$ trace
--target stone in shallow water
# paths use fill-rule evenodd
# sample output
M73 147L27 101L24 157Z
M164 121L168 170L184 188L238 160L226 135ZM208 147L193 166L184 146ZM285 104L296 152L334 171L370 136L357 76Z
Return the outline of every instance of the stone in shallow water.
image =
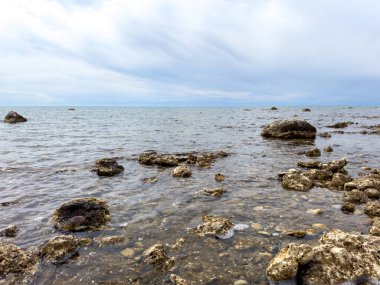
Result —
M224 235L228 233L233 228L234 224L229 220L225 218L208 215L206 215L202 217L203 224L197 227L196 229L196 233L201 236L208 235Z
M5 123L9 123L9 124L25 122L28 120L16 112L12 111L5 116L4 121Z
M163 271L167 271L168 270L174 266L175 260L174 258L169 258L163 245L161 244L155 244L144 252L143 255L145 258L145 262L149 264L154 266L155 268Z
M316 135L316 128L306 121L303 120L288 119L284 120L273 121L270 125L265 126L261 134L264 137L272 138L291 139L314 139Z
M192 173L189 167L183 165L179 165L181 166L177 166L172 172L172 176L175 177L177 177L186 178L191 176L192 174Z
M286 189L291 190L300 191L304 192L310 190L313 186L313 182L309 177L300 171L294 169L290 169L283 177L282 175L282 186Z
M186 280L182 278L177 275L173 274L171 274L170 277L170 279L174 284L179 285L187 285L189 284Z
M219 187L218 188L206 189L204 190L204 194L208 196L217 197L221 197L224 192L223 188Z
M95 198L79 198L65 203L56 210L52 218L52 222L56 228L66 231L76 231L99 230L110 221L110 214L108 208L107 201Z
M315 149L312 149L308 151L306 151L305 155L309 157L317 157L321 156L321 151L317 148L313 148Z
M342 212L347 213L354 213L355 211L355 206L354 204L349 202L345 202L342 206L341 208Z
M113 176L119 174L124 171L124 167L120 165L119 165L116 159L108 158L104 158L96 161L95 166L96 167L92 170L95 171L98 175L99 176Z
M107 246L116 244L125 241L125 237L123 236L106 236L104 237L100 237L94 240L101 246Z
M223 174L219 173L218 173L216 174L215 175L215 179L217 182L221 182L225 180L225 176Z
M18 227L14 225L11 225L6 228L0 231L0 236L7 237L7 238L16 237L16 236L19 231Z
M330 146L328 146L324 148L324 151L327 152L333 152L333 148Z
M333 285L365 278L376 280L380 280L380 257L376 253L380 251L380 237L350 234L339 230L332 230L321 237L318 243L314 246L298 244L290 244L283 248L275 258L270 263L267 269L267 274L272 284L284 280L295 280L296 275L301 284L326 285Z

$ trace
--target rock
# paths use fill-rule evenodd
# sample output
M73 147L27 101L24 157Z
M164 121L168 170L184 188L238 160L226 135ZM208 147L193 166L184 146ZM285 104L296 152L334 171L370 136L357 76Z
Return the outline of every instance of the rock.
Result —
M215 175L215 179L217 182L221 182L225 180L225 176L223 174L219 173L218 173L216 174Z
M345 159L341 159L339 160L334 160L330 162L321 164L319 167L321 170L325 170L333 172L333 173L340 172L344 174L347 172L342 168L347 165L347 161Z
M171 274L170 277L170 279L174 284L179 285L189 285L189 284L186 280L182 278L177 275L173 274Z
M67 110L71 111L75 111L75 108L68 108Z
M356 235L337 230L333 230L323 235L315 246L304 245L300 244L291 244L282 249L279 253L270 263L267 269L268 278L272 281L278 282L284 280L294 280L295 276L300 284L327 285L344 284L348 284L352 281L366 278L375 280L379 280L380 274L379 270L380 266L380 259L378 255L373 253L379 252L380 248L380 237L361 235Z
M312 111L308 108L303 108L302 111L305 112L309 112Z
M133 257L135 254L135 250L132 248L127 248L122 251L121 252L122 255L126 257Z
M2 277L7 275L11 273L18 274L28 273L32 273L36 270L36 266L38 259L36 255L31 252L26 251L13 244L6 244L0 243L0 276Z
M79 198L65 203L57 209L53 215L52 222L56 228L60 230L69 231L78 231L99 230L110 221L110 216L108 208L106 201L94 198Z
M233 230L234 224L229 220L225 218L218 217L209 215L206 215L202 217L203 224L198 226L195 231L199 236L212 235L224 235L228 233L232 230Z
M144 252L143 255L145 258L145 262L153 266L157 269L159 270L166 271L173 267L175 262L175 258L170 258L168 257L164 248L162 244L155 244Z
M204 192L205 195L215 197L221 197L224 191L223 192L223 188L219 187L217 188L209 189L205 189Z
M369 230L369 234L375 236L380 236L380 218L376 218L372 221L372 225Z
M323 210L318 208L316 209L309 209L305 212L309 214L319 215L323 213Z
M324 151L327 152L333 152L333 148L330 146L328 146L324 148Z
M91 243L91 239L87 238L77 238L71 235L61 235L53 238L49 240L42 246L41 251L41 255L44 260L48 262L58 263L66 260L76 254L79 246L84 245Z
M152 177L148 178L144 178L143 181L145 183L150 183L152 184L157 182L158 180L158 178L156 177Z
M354 213L355 211L355 206L354 204L349 202L345 202L342 206L341 208L342 212L347 213Z
M321 137L326 138L330 138L331 136L332 135L327 132L325 132L317 134Z
M270 110L277 110L279 109L275 107L271 107Z
M242 279L240 280L235 281L233 285L248 285L249 283L245 280Z
M123 236L107 236L105 237L100 237L94 240L98 243L99 246L107 246L116 244L125 241L125 237Z
M9 124L25 122L28 120L16 112L12 111L5 116L4 121L6 123L11 123Z
M375 200L380 198L380 191L376 189L372 188L368 188L364 190L364 192L367 196L370 200L371 199Z
M16 237L16 236L19 231L18 227L14 225L11 225L6 228L0 231L0 236L8 238L15 237Z
M327 126L327 127L332 128L345 128L350 125L355 123L351 122L339 122L337 123L336 123L332 125Z
M168 155L158 154L157 152L153 151L148 151L140 154L138 160L141 164L146 165L155 165L163 167L171 167L178 166L180 160L172 155Z
M298 238L302 238L306 236L306 231L302 230L290 230L285 233L289 236L292 236Z
M377 201L371 201L366 204L364 210L365 214L372 217L380 217L380 201L376 200Z
M376 174L367 174L369 175L362 176L355 179L351 182L349 182L344 185L344 190L349 191L353 189L358 189L362 191L369 188L380 190L380 175Z
M250 225L253 230L258 231L263 229L263 226L261 224L257 223L253 223Z
M175 177L179 177L186 178L191 176L192 174L192 173L189 167L182 165L178 166L172 171L172 176Z
M355 204L362 204L367 202L368 200L368 199L367 195L363 192L356 189L355 189L351 191L346 191L344 192L343 201L345 202L349 202Z
M118 164L116 160L114 159L107 158L103 158L96 161L96 163L95 167L93 171L97 172L98 176L113 176L119 174L124 171L124 167Z
M319 180L323 181L332 179L333 175L333 174L331 171L315 169L311 169L305 173L306 176L313 180Z
M299 162L298 161L297 166L305 168L316 169L318 169L320 164L322 164L318 161L311 160L313 161Z
M317 157L321 156L321 151L317 148L313 148L315 149L312 149L308 151L305 152L306 156L311 157Z
M272 138L291 139L311 139L315 138L316 134L316 128L309 123L303 120L288 119L284 120L275 121L264 128L261 134L264 137Z
M309 178L303 173L294 169L290 169L282 178L282 185L285 189L298 191L302 191L304 192L310 190L313 186L313 181Z

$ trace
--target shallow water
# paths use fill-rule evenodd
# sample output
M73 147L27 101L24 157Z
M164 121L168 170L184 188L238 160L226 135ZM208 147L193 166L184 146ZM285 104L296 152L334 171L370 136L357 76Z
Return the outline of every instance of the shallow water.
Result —
M169 275L174 273L195 284L232 284L241 278L251 284L269 284L264 271L271 257L286 243L297 241L312 241L318 238L323 232L300 240L281 234L281 229L305 229L316 223L326 224L327 229L337 228L350 231L367 232L370 221L359 206L355 216L341 213L342 193L319 188L303 193L283 190L277 178L279 172L295 167L297 162L309 159L296 153L316 147L322 149L330 144L335 150L331 153L323 152L318 160L327 161L344 157L348 160L347 169L350 175L357 176L363 166L380 167L379 136L359 134L364 125L380 124L380 108L313 108L311 112L302 112L300 108L281 108L277 111L254 107L248 111L241 108L170 108L78 107L74 112L62 107L18 107L16 111L29 119L27 123L12 125L0 123L0 202L15 201L14 205L0 208L0 229L14 223L20 228L18 237L7 240L23 247L38 245L59 233L49 222L54 210L63 203L78 197L98 197L108 200L112 219L110 224L101 231L74 234L80 236L124 235L128 238L124 243L107 247L88 246L80 250L78 258L59 265L44 265L31 284L143 284L170 284ZM171 177L171 169L143 166L137 162L139 152L152 149L168 153L194 151L228 151L231 155L216 161L211 168L200 169L192 166L192 177L180 179ZM261 127L274 120L294 116L307 119L321 132L332 132L332 138L317 137L314 141L286 141L265 139L260 136ZM201 217L206 214L226 217L236 224L260 223L269 236L250 228L237 232L229 239L200 238L188 231L201 223ZM169 272L159 272L142 261L141 253L154 243L173 244L181 236L187 240L180 250L169 249L168 255L176 258L176 266ZM122 175L101 179L90 171L96 159L103 157L116 157L125 170ZM333 133L338 130L324 127L340 121L352 121L356 123L344 129L345 134ZM227 191L221 198L203 196L202 189L220 187ZM135 249L133 257L124 257L119 252L128 247ZM219 172L225 174L226 180L220 184L214 180L214 175ZM157 176L157 183L144 183L142 179ZM307 213L307 209L323 209L322 215ZM0 114L3 118L11 108L0 107Z

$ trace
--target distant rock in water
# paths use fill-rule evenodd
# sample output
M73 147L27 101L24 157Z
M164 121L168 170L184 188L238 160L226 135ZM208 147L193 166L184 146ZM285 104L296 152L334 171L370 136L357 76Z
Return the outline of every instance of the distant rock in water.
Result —
M345 128L352 124L355 124L352 122L340 122L336 123L332 125L327 126L327 127L332 128Z
M305 120L289 119L284 120L279 120L272 123L264 127L261 136L271 138L290 139L314 139L317 131L316 128L306 121Z
M311 112L311 109L307 108L303 108L302 111L305 112Z
M267 269L267 274L270 284L302 284L325 285L348 284L378 284L380 277L379 269L380 267L380 259L377 253L380 252L380 237L365 235L358 235L344 232L340 230L332 230L322 236L316 245L312 246L305 244L300 244L292 243L284 247L270 263Z
M5 123L9 123L11 124L16 123L25 122L28 120L16 112L12 111L5 116L4 121Z
M68 108L69 111L75 111L77 109L73 108Z
M110 215L108 207L106 201L94 198L79 198L65 203L57 209L53 215L52 222L56 228L66 231L78 231L99 230L110 221Z
M279 109L275 107L271 107L270 110L277 110Z
M94 170L92 171L97 172L98 176L113 176L119 174L124 171L124 167L122 166L117 163L116 159L108 158L104 158L96 161Z

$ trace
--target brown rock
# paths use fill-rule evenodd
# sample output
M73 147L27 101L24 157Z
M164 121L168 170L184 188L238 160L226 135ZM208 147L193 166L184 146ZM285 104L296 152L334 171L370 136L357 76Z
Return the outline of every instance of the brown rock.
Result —
M230 231L233 228L234 224L228 220L229 219L208 215L202 216L203 224L197 227L196 232L199 236L210 235L223 235Z
M344 192L343 201L352 203L357 204L362 204L367 202L368 200L368 199L367 195L363 192L356 189L355 189L351 191L346 191Z
M302 238L306 236L306 231L302 230L290 230L286 232L288 234L286 235L292 236L298 238Z
M316 169L318 169L320 164L321 164L321 162L313 160L311 161L299 162L298 161L297 166L305 168Z
M261 135L264 137L272 138L291 139L314 139L316 135L316 128L309 123L303 120L288 119L284 120L275 121L264 128Z
M182 165L178 166L172 171L172 176L175 177L179 177L186 178L191 176L192 174L192 173L189 167Z
M368 202L365 206L364 212L369 216L374 217L380 217L380 201L376 200L377 201L372 201Z
M376 189L372 188L368 188L364 190L364 192L367 196L370 200L371 199L375 200L380 198L380 191Z
M167 254L166 253L164 246L161 244L155 244L144 252L143 255L145 258L145 262L153 266L157 269L162 271L166 271L173 267L175 262L175 258L169 258Z
M347 213L354 213L355 209L355 205L354 204L349 202L345 202L342 206L341 208L342 212Z
M330 138L331 136L332 135L327 132L322 132L324 133L319 133L319 136L325 138Z
M12 111L5 116L4 121L5 123L9 123L9 124L25 122L28 120L16 112Z
M305 152L306 156L311 157L317 157L321 156L321 151L317 148L313 148L315 149L312 149L308 151Z
M324 148L324 151L327 152L333 152L333 148L330 146L328 146Z
M0 243L0 277L5 276L11 273L18 274L29 273L35 271L37 262L37 256L30 252L24 250L15 245L11 244L6 244Z
M282 186L286 189L291 190L300 191L304 192L310 190L313 186L313 181L309 178L303 173L294 169L290 169L283 177L282 175Z
M119 174L124 171L124 167L118 164L116 160L111 158L104 158L96 161L95 167L92 171L97 172L98 176L113 176Z
M225 180L225 176L223 174L219 173L218 173L216 174L215 175L215 179L217 182L221 182Z
M18 227L14 225L11 225L6 228L0 231L0 236L9 238L13 237L17 237L16 236L19 231Z
M221 197L223 193L224 193L223 188L219 187L217 188L209 189L205 189L204 192L205 195L215 197Z
M327 126L327 127L332 128L345 128L349 125L354 124L353 122L340 122L336 123L332 125Z

